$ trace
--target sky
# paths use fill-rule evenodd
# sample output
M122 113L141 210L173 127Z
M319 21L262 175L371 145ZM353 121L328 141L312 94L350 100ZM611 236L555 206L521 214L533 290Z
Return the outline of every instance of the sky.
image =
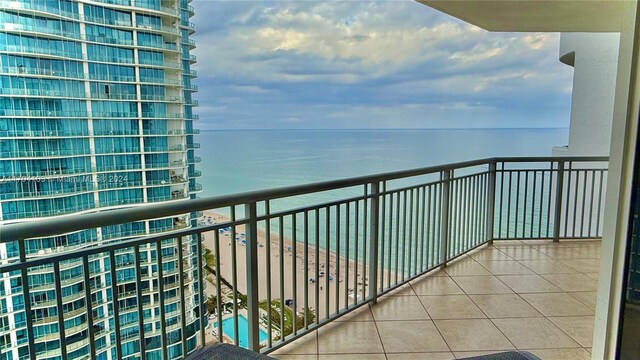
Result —
M200 115L199 129L334 129L433 128L567 128L569 123L573 69L558 60L559 34L521 33L490 33L413 1L244 1L196 0L192 3L197 14L190 20L197 26L195 34L198 78L193 82L200 87L195 97L200 103L195 112Z

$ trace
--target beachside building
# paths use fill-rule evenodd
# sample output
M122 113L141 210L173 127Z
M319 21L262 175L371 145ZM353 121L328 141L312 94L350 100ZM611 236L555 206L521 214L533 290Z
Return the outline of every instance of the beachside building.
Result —
M608 155L610 146L618 52L618 46L620 39L620 34L616 32L608 33L561 33L559 57L561 62L573 68L573 79L569 142L566 146L560 146L553 149L553 156L587 155Z
M197 144L193 141L196 100L192 99L195 56L189 53L195 48L193 24L188 21L195 11L188 0L112 0L108 1L34 0L1 0L0 13L0 264L39 259L101 245L105 246L148 234L161 234L190 227L200 213L186 213L77 231L66 231L27 240L22 246L3 237L2 228L9 224L27 223L35 227L45 218L72 219L82 214L187 201L202 189L195 181L200 173L195 169ZM29 287L19 280L20 272L3 273L0 279L0 359L85 359L139 358L141 353L154 360L164 347L172 359L195 348L198 329L198 283L194 275L198 243L196 237L185 237L180 247L172 238L155 244L92 257L86 261L67 261L54 266L39 266L28 269ZM189 292L185 298L177 297L179 283ZM157 261L158 245L165 256L160 267ZM110 306L115 297L121 306Z

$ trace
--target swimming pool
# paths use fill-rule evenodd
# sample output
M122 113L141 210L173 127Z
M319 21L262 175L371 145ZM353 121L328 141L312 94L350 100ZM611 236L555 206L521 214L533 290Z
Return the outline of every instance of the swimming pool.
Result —
M246 348L248 347L248 320L244 316L239 314L238 317L238 324L239 346ZM223 333L229 338L233 341L235 341L234 334L234 322L233 317L222 320L222 325ZM268 334L263 330L259 327L259 342L261 343L268 339ZM218 324L217 322L213 324L214 329L217 329Z

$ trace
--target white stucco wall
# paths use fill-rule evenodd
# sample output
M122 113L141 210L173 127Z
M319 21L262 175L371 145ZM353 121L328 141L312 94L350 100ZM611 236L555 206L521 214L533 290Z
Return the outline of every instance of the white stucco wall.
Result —
M560 40L560 61L574 68L569 141L568 146L561 146L553 148L553 155L559 156L600 155L609 155L613 111L619 40L619 33L562 33Z

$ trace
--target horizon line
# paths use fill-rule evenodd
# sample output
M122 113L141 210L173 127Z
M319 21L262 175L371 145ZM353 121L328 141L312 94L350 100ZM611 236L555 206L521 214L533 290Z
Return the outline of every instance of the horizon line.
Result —
M498 127L494 128L281 128L277 129L267 128L243 129L200 129L200 131L275 131L383 131L390 130L397 131L420 130L552 130L569 130L571 127L511 127L513 128L505 127Z

